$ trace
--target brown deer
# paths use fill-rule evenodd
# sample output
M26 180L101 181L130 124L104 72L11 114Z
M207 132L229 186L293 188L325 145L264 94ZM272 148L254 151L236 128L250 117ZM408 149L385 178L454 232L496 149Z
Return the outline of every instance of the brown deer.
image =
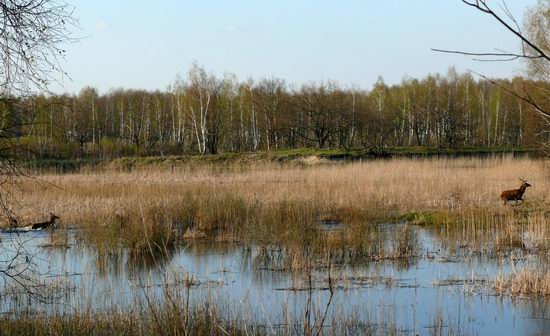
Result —
M50 220L45 222L37 223L32 224L31 230L45 229L51 227L56 227L56 220L61 218L52 213L50 213Z
M517 202L518 201L523 201L523 196L526 190L526 188L531 186L527 181L520 179L522 182L522 184L519 189L507 190L503 191L500 196L504 203L504 205L506 205L508 201L512 201L513 200Z

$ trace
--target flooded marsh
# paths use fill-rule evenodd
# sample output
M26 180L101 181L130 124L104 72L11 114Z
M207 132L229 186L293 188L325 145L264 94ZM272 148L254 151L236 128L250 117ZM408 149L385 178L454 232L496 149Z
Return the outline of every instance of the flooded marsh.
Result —
M24 181L16 192L18 202L13 204L19 223L38 221L50 211L62 218L58 229L37 231L7 230L0 234L4 260L14 260L14 279L3 276L0 291L0 326L6 334L28 333L111 334L335 334L438 334L547 334L550 330L550 277L546 266L550 255L550 209L546 195L548 166L544 160L502 158L462 159L391 160L310 166L189 167L144 169L136 171L100 171L61 175L40 175L38 181ZM519 187L518 172L534 186L528 190L523 204L503 206L498 196L502 190Z

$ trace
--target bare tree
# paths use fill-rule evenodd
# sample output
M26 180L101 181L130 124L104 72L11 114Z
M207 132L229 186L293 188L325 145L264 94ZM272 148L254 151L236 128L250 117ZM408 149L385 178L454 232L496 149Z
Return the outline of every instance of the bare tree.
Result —
M278 124L277 119L283 109L285 103L284 100L286 84L282 79L270 78L268 79L264 79L257 84L255 91L256 95L258 98L259 106L263 113L264 117L265 127L264 125L266 147L268 151L273 147L277 148L279 144Z
M70 30L76 25L76 20L73 16L73 8L61 0L0 0L0 101L11 111L19 99L33 90L47 90L49 84L56 81L59 75L63 75L60 64L65 54L64 46L73 41ZM16 120L7 120L7 114L2 116L3 127L0 131L0 209L11 222L15 221L10 205L13 199L11 191L21 173L16 161L19 156L19 150L14 139L21 123ZM3 245L0 254L0 275L4 280L10 279L22 285L27 291L31 292L28 282L28 271L32 269L32 258L22 243L8 245L0 241Z
M44 89L52 82L56 81L58 75L63 73L59 62L64 58L65 51L64 46L72 41L71 30L76 24L72 7L60 0L0 0L0 96L11 95L19 95L28 91L33 88Z
M499 24L512 34L521 44L521 51L515 52L498 51L494 52L475 52L439 49L431 49L438 52L459 54L469 56L481 61L508 61L520 59L525 60L529 66L530 73L547 79L550 66L550 46L549 42L550 32L550 4L548 0L540 1L538 5L528 11L525 17L525 32L520 26L504 2L498 11L486 0L460 0L466 5L493 18ZM525 103L542 117L550 125L550 109L532 93L535 89L543 90L536 83L532 83L531 88L524 84L521 90L511 89L481 74L475 73ZM547 94L543 95L547 100Z
M341 131L344 123L349 123L351 119L351 102L348 96L338 85L336 82L329 81L318 84L312 83L313 84L302 85L300 89L294 92L292 103L297 112L297 126L301 128L300 136L305 140L316 144L318 148L324 148L326 143L334 136Z
M201 67L195 62L189 72L189 90L192 97L192 101L189 105L193 126L195 132L200 154L205 154L206 150L208 131L208 120L212 99L217 94L218 88L214 75L209 75L203 67Z

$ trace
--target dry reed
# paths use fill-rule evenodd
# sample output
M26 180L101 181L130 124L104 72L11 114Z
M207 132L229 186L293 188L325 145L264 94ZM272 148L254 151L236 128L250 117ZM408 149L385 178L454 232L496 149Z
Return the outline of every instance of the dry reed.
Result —
M547 178L548 161L500 157L483 159L475 158L399 159L301 167L294 165L264 164L239 165L228 167L183 165L175 167L150 169L146 167L132 172L107 171L41 175L35 180L25 181L16 196L19 201L14 211L20 214L19 224L42 220L50 211L60 215L64 226L86 227L89 240L103 243L115 240L138 250L164 249L186 237L202 237L221 240L240 240L265 245L320 246L324 249L347 246L359 251L372 245L371 223L412 215L418 224L460 224L446 229L445 235L459 235L471 242L473 238L486 239L488 231L500 228L504 225L509 228L526 217L537 215L541 225L546 226L549 182ZM499 196L501 190L519 187L519 177L528 179L533 186L525 195L525 204L515 207L502 205ZM343 223L343 230L335 234L325 234L319 224L326 219ZM499 237L497 248L524 244L511 235Z
M496 293L500 295L509 295L513 297L519 296L524 297L534 296L537 297L546 297L550 296L550 273L546 270L523 269L508 276L499 276L495 277L493 287Z

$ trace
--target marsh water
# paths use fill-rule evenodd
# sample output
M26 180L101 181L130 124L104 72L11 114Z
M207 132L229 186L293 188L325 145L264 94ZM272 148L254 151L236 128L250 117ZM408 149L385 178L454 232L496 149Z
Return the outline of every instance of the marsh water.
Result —
M550 335L550 299L514 298L494 294L491 282L495 276L509 274L523 268L545 268L540 258L525 252L511 251L503 255L484 254L467 246L452 246L439 240L433 229L413 227L418 240L417 254L411 258L396 260L384 259L319 267L310 270L288 269L283 266L284 252L276 248L268 249L242 244L193 241L154 257L135 256L124 248L105 252L81 242L79 230L42 231L1 233L0 237L4 250L2 258L8 258L17 246L23 246L32 255L33 271L55 299L51 302L41 302L27 296L22 288L4 279L0 300L0 313L41 312L117 309L123 310L152 299L162 301L167 288L180 289L196 304L214 304L229 316L245 317L249 322L264 326L269 333L274 333L290 321L303 320L308 309L314 312L309 318L318 318L326 314L325 324L350 323L368 324L383 335L386 328L393 328L404 334L430 334L436 328L445 332L463 334ZM63 244L52 243L52 235L64 235ZM338 230L338 223L327 223L324 230ZM388 226L380 230L395 230Z

